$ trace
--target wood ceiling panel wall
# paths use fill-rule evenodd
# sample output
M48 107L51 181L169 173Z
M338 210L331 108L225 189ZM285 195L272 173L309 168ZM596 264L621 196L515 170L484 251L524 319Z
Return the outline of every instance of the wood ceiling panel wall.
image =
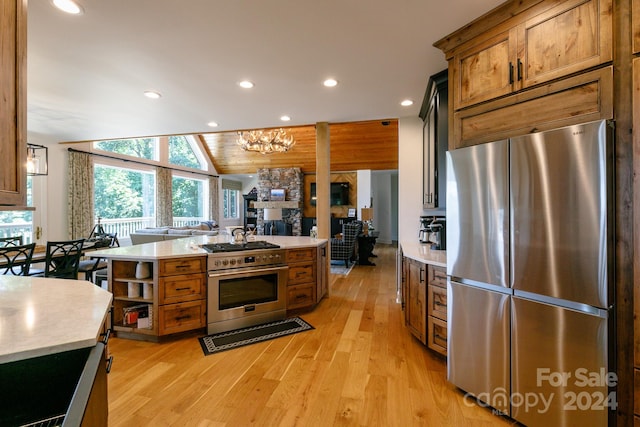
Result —
M330 124L331 156L331 171L346 171L362 169L381 170L392 170L398 168L398 122L394 119L359 122ZM316 163L315 145L316 141L315 125L284 128L295 137L296 143L289 152L265 155L244 151L236 144L237 132L225 132L202 134L201 138L209 150L214 166L219 174L251 174L262 168L276 168L299 167L303 173L315 173Z

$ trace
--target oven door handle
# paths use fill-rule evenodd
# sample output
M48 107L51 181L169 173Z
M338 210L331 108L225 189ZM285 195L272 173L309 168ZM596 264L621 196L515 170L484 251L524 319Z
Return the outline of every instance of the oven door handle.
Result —
M288 266L284 265L277 266L273 266L261 268L246 267L233 269L222 270L218 270L209 272L208 277L219 277L231 275L235 275L245 273L251 273L252 275L266 273L276 272L288 269Z

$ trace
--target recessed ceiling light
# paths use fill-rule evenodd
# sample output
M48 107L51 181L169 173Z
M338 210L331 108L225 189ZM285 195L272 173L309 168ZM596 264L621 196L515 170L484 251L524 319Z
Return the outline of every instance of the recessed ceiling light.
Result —
M144 92L144 94L145 96L151 99L158 99L162 96L159 92L151 90L148 90Z
M78 15L76 14L83 14L83 9L77 2L73 0L52 0L53 5L60 10L66 13Z
M249 89L254 87L254 83L250 82L252 81L245 80L238 83L242 88Z
M406 99L404 100L400 103L402 106L409 106L413 105L413 101L409 99Z
M337 80L333 79L334 78L329 78L324 81L323 84L326 87L334 87L338 84Z
M206 124L210 127L218 127L218 123L213 121L209 122Z
M280 120L283 121L289 121L292 119L289 117L290 116L284 115L280 117Z

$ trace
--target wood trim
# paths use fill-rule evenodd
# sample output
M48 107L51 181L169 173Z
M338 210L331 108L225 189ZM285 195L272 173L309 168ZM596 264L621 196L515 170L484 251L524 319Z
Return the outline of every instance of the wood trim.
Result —
M632 10L631 14L632 18L632 29L631 27L632 35L632 53L636 54L640 52L640 0L632 0Z
M520 1L507 1L466 25L457 30L434 43L433 46L445 52L447 59L450 59L453 55L453 51L463 44L471 41L483 33L489 30L495 30L496 27L505 26L504 31L514 24L514 16L518 23L530 16L537 14L552 6L548 4L545 0L522 0ZM526 16L522 14L526 12Z
M454 113L454 130L449 142L450 149L458 148L544 130L590 121L613 118L613 67L607 67L579 75L533 89L492 102Z

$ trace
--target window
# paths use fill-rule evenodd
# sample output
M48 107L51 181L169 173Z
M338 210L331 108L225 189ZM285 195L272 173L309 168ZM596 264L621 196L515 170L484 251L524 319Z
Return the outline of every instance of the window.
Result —
M139 138L118 140L100 141L94 142L94 148L100 150L148 160L159 160L158 138L152 137L147 138Z
M227 188L223 188L223 217L226 219L235 219L239 218L239 199L240 191Z
M198 179L181 176L173 174L172 183L172 209L174 226L186 225L206 220L208 215L207 211L208 203L208 181L203 179Z
M240 193L242 189L242 182L224 179L222 180L223 202L223 219L236 219L240 218L240 204L241 198Z
M195 135L176 135L168 136L96 141L92 143L93 150L111 153L106 158L97 156L94 161L94 200L95 216L101 218L101 223L106 232L117 233L119 238L124 238L139 229L156 226L157 208L157 198L165 199L171 197L173 225L178 226L195 224L210 219L209 178L197 172L208 170L210 165ZM171 189L157 189L157 167L172 171ZM170 214L163 211L163 217ZM233 211L237 216L238 207Z
M22 211L16 210L14 211L0 211L0 237L23 236L23 243L26 244L36 241L33 238L33 211ZM27 206L33 206L32 189L32 176L27 176Z
M142 228L155 225L155 172L148 170L131 169L104 164L96 163L94 169L94 203L95 215L101 218L107 232L117 232L119 237L127 237L132 231Z
M180 166L202 170L206 169L206 163L199 148L196 143L193 136L168 136L169 158L169 163Z

